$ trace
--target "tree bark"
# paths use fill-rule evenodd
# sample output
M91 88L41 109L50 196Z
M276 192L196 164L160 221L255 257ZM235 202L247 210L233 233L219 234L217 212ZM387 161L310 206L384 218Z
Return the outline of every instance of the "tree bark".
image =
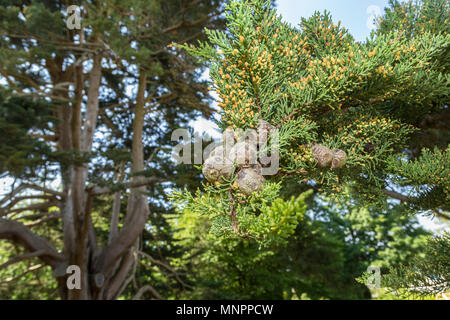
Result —
M101 272L105 277L107 286L103 289L99 298L104 299L110 299L114 297L125 279L132 265L130 259L132 248L139 236L145 228L145 224L148 218L149 210L146 195L145 197L146 188L145 183L136 187L131 187L131 189L123 228L112 240L104 250L95 264L95 272ZM143 128L145 112L145 100L147 72L144 70L140 70L138 91L134 113L133 129L132 148L131 153L132 157L131 174L144 170L143 133ZM131 183L139 183L145 179L136 175L132 179ZM116 268L119 262L121 261L120 267Z
M91 219L91 212L94 198L99 195L112 192L109 188L87 187L88 163L60 164L62 187L62 192L52 190L39 186L24 184L0 201L0 205L6 202L6 211L0 213L9 219L0 218L0 239L7 239L23 246L27 252L9 261L4 267L23 260L37 257L46 265L51 266L58 284L60 299L115 299L125 288L127 283L126 279L136 262L136 245L148 219L149 209L146 193L147 185L160 182L159 178L145 178L138 175L145 168L144 159L143 132L145 115L147 70L141 69L139 73L138 92L134 109L133 132L131 152L131 180L122 185L130 190L123 226L119 231L120 193L116 191L113 216L108 242L104 248L97 247L96 235ZM67 102L57 107L55 114L60 119L55 128L56 145L60 151L81 155L91 152L99 111L99 98L102 75L102 53L95 53L92 59L92 67L86 77L89 86L86 90L82 65L77 61L64 69L63 58L49 58L46 63L54 89L52 96ZM48 203L39 203L39 207L47 207L59 204L63 235L63 245L61 253L47 240L37 236L26 226L16 221L11 220L11 211L16 203L12 202L29 188L41 191L43 200L48 199ZM81 271L81 289L68 290L66 268L71 265L77 265ZM63 84L74 83L75 100L71 101L67 90L62 90ZM87 102L83 111L83 92L87 92ZM100 39L94 39L100 48ZM123 183L120 178L117 183ZM13 204L8 208L8 202Z

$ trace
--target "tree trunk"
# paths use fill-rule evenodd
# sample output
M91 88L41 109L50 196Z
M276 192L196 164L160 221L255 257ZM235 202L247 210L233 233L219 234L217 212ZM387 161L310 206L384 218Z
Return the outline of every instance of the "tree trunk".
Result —
M145 102L147 70L140 70L138 90L134 111L133 132L131 154L131 181L126 184L130 190L123 227L119 230L120 194L116 190L114 208L112 213L110 233L107 243L104 248L97 248L95 230L91 221L92 204L95 196L112 192L106 188L87 187L88 163L80 164L60 164L63 193L38 186L23 184L1 201L13 201L14 197L28 188L41 191L43 195L55 199L59 205L61 213L63 236L63 249L60 254L47 240L37 236L21 223L6 219L0 219L0 239L8 239L21 245L29 252L1 266L2 269L15 261L32 257L38 257L46 264L52 267L58 286L60 298L73 300L86 299L115 299L125 288L131 278L127 277L136 261L136 248L139 236L144 229L148 218L149 210L146 194L146 185L160 181L154 178L142 178L138 173L144 169L143 130L145 111ZM84 121L82 115L82 95L84 90L83 69L77 66L63 70L62 60L50 59L46 62L54 86L74 78L75 88L75 101L58 107L56 114L60 121L56 129L58 138L57 143L59 150L67 152L74 151L79 154L88 153L92 148L99 108L99 92L102 76L102 55L94 55L92 67L88 75L89 85ZM68 276L67 268L73 265L78 266L81 273L81 289L69 289L67 285ZM66 90L55 90L55 95L64 99L68 98Z

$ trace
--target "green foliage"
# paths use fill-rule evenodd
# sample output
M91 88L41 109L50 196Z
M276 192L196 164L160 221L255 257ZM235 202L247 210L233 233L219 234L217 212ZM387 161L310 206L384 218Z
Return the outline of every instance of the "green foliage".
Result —
M273 291L280 287L279 276L273 276L279 274L276 263L272 262L274 254L273 249L266 249L260 250L258 245L255 241L235 237L219 238L210 233L211 221L207 218L187 210L178 218L172 222L178 230L175 234L175 239L179 239L184 248L191 248L178 260L173 260L172 264L181 269L190 268L188 276L191 283L195 284L195 291L183 293L190 298L231 299L254 298L273 298ZM189 258L192 254L197 258Z
M392 30L397 30L403 32L407 36L411 38L426 32L448 34L450 30L450 24L448 18L448 13L450 5L446 0L405 1L404 1L390 0L389 5L385 10L385 14L379 22L378 33L388 32Z
M249 215L238 217L239 226L244 226L249 231L245 232L254 235L256 239L267 245L279 242L282 243L286 243L287 238L293 234L300 219L303 219L306 207L303 202L303 198L308 195L302 195L302 196L286 201L279 199L274 200L270 205L264 203L261 209L261 214L257 217Z
M297 175L302 183L307 182L336 201L351 197L361 204L385 204L387 185L400 181L400 185L413 184L427 189L428 194L414 202L417 209L424 210L440 207L446 202L448 191L440 179L448 180L447 170L439 174L439 179L434 175L427 175L426 179L411 181L413 177L408 170L392 167L392 159L403 158L413 135L422 130L418 122L425 115L443 111L448 100L449 77L448 72L450 34L431 28L410 36L388 21L401 19L387 11L383 27L363 43L356 42L340 24L334 25L329 14L315 13L310 19L303 19L298 28L283 22L267 0L231 1L227 8L227 31L208 30L210 43L200 43L197 47L189 45L180 46L188 52L209 62L213 86L219 96L221 129L247 130L256 127L258 120L265 120L280 130L280 174L270 178L262 192L265 196L270 188L270 201L277 197L275 185L283 180L280 176ZM222 205L219 210L224 217L237 211L237 216L251 220L252 214L245 216L251 209L235 205L228 193L233 189L233 180L226 184L211 186L204 189L203 197L209 201L209 205L196 204L192 196L176 194L193 205L189 209L200 213L217 212L211 208L217 198ZM319 168L310 147L314 142L332 149L342 149L348 156L342 169ZM438 158L438 150L432 164L440 163L439 168L427 162L427 170L440 170L447 167L448 159ZM254 194L241 200L247 207L259 197ZM434 8L448 16L449 11L446 5ZM231 230L229 219L221 217L220 224L228 222L227 228L220 230ZM428 12L431 6L425 3L421 10ZM425 160L430 157L426 152L421 159ZM404 166L415 166L410 161Z
M170 220L176 230L175 237L183 247L190 249L180 258L171 262L181 270L188 270L188 280L195 285L195 292L185 292L184 296L191 298L212 299L289 299L293 295L292 288L303 290L298 285L299 280L302 275L295 269L290 256L295 253L294 257L301 255L298 261L302 259L308 260L308 264L303 264L302 268L310 268L318 273L324 270L337 272L339 270L333 267L337 262L330 257L329 263L323 264L323 254L335 251L336 246L330 246L330 242L324 243L322 249L317 246L317 239L323 236L304 231L312 229L311 221L307 218L299 223L296 230L303 230L295 235L303 234L302 238L310 237L308 241L313 242L315 251L301 250L297 247L294 251L284 245L273 245L261 248L255 240L238 237L223 237L217 238L210 230L213 223L208 217L199 215L186 209L178 218ZM312 281L311 277L305 277L302 281ZM299 243L297 240L289 243Z
M207 215L212 222L211 229L212 234L219 237L242 237L254 240L262 246L267 246L286 243L286 241L294 231L297 225L303 218L306 207L303 202L305 198L311 194L310 192L286 201L279 198L276 198L278 194L279 184L272 185L268 183L260 193L250 198L238 194L231 202L229 196L233 197L231 193L217 192L213 188L205 186L209 192L202 193L198 188L194 196L188 191L181 192L177 191L171 194L171 200L179 207L182 214L185 212L195 213L201 215Z
M406 214L404 208L400 205L391 205L387 208L371 207L358 209L348 206L337 206L332 208L329 213L329 217L323 217L323 219L329 219L334 224L341 227L342 236L349 238L355 249L354 254L368 264L365 266L374 265L385 269L390 266L402 262L406 262L414 256L420 256L426 244L426 240L429 233L418 226L417 219L411 217Z
M54 107L53 105L42 101L34 101L30 99L12 96L11 92L4 90L0 90L0 173L7 172L14 176L33 176L35 171L42 168L52 155L51 149L40 139L31 136L30 133L43 134L50 128L50 123L55 120L52 114Z
M401 178L397 178L395 181L398 185L405 186L412 186L416 187L412 191L412 199L411 206L416 209L420 206L429 208L433 208L442 206L448 210L448 203L450 203L450 147L442 151L437 148L433 150L423 150L422 155L414 161L404 161L404 159L393 159L389 168L394 175L401 175ZM433 184L429 185L431 180Z
M437 285L423 295L448 290L442 282L448 283L448 235L425 243L428 235L408 213L431 209L448 210L449 137L445 130L448 117L449 67L448 0L429 0L403 3L392 1L376 32L364 43L357 42L340 24L335 25L327 11L302 20L297 27L284 23L267 0L231 1L226 11L227 31L208 30L196 47L190 46L198 34L194 25L178 25L182 14L185 21L200 21L212 11L221 9L222 1L203 1L201 6L180 11L179 1L138 1L112 0L102 2L83 1L83 26L88 42L101 34L102 42L99 48L105 55L100 94L98 125L100 135L96 135L92 152L80 154L72 150L55 152L55 144L35 137L46 134L57 136L59 122L53 117L57 112L67 115L73 102L64 90L48 87L49 83L61 84L72 79L69 66L78 59L90 64L94 52L90 45L74 47L74 33L68 32L63 19L66 3L43 1L0 1L0 71L10 91L0 93L0 172L16 177L40 177L46 183L53 183L60 172L48 177L48 172L72 164L89 163L89 185L111 186L115 192L124 189L117 172L122 172L127 182L135 95L126 89L136 84L139 67L148 71L147 87L148 101L144 127L144 157L149 163L143 175L167 178L170 183L154 185L148 189L150 216L146 229L140 238L140 259L134 270L134 278L121 297L131 299L139 288L149 283L166 298L288 299L358 299L370 297L367 288L354 280L373 264L392 271L384 279L389 287L401 293L430 281ZM207 82L200 79L204 61L209 64L213 87L219 96L220 128L253 129L261 118L279 129L280 176L266 177L265 187L258 193L243 195L235 186L236 177L220 184L199 186L202 177L189 166L175 166L170 160L170 133L175 128L184 127L197 116L211 114ZM56 285L49 268L40 268L34 273L23 273L38 262L31 259L0 270L0 280L15 279L0 285L0 299L56 299ZM113 196L105 195L94 198L92 217L99 247L107 243ZM332 170L318 167L310 148L313 143L344 150L348 156L344 168ZM32 229L61 248L60 222L44 222ZM408 208L386 201L385 188L398 186L410 191ZM0 246L0 264L23 251L3 242ZM167 203L167 190L180 189L172 194L178 213ZM16 218L25 223L35 222L27 216L46 213L32 211ZM186 43L183 47L199 61L175 47L167 47L171 42ZM121 221L128 203L124 195L119 201ZM312 188L324 196L314 198L303 192ZM211 21L211 28L222 28L222 19ZM49 65L62 71L51 74Z
M184 210L182 214L169 220L175 231L174 237L179 245L187 250L179 259L172 259L171 263L182 274L187 274L187 281L195 288L183 292L181 297L203 299L295 299L305 295L312 299L361 299L369 298L370 294L366 287L357 283L355 279L371 265L379 265L383 270L400 263L406 263L413 257L420 254L426 244L425 240L428 233L418 226L416 219L405 215L402 206L395 206L386 211L381 211L377 208L361 209L352 208L350 203L345 207L330 207L322 205L324 201L318 201L297 225L293 234L289 237L288 242L261 247L254 240L235 236L218 237L211 231L215 221L206 215L199 215L198 211Z
M390 273L382 276L382 286L387 288L390 292L399 290L406 296L417 296L422 297L432 295L436 295L440 293L446 293L450 288L450 234L446 234L429 239L422 255L414 257L404 264L395 265L390 268Z

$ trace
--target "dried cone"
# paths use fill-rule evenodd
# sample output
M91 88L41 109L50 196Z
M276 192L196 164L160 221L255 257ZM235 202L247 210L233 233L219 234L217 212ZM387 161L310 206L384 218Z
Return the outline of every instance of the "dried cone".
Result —
M221 157L225 159L226 159L225 151L223 146L218 146L210 153L208 158L215 157Z
M228 157L232 162L238 165L252 165L257 164L257 151L256 146L251 143L247 142L240 142L231 148L230 153Z
M333 158L333 153L330 149L322 145L314 144L311 149L316 161L317 161L319 167L325 168L331 165Z
M259 164L250 165L249 167L253 169L257 174L262 175L262 166L258 163Z
M333 150L333 158L332 162L331 169L335 169L342 168L345 164L347 159L347 155L346 152L343 151L338 149L334 149L336 150Z
M232 176L234 168L233 164L222 157L218 156L214 156L207 159L204 163L202 172L206 179L211 182L222 182L223 178L230 179Z
M255 192L259 192L262 188L264 184L264 177L260 174L253 168L243 168L239 173L236 181L239 190L246 195L250 195Z

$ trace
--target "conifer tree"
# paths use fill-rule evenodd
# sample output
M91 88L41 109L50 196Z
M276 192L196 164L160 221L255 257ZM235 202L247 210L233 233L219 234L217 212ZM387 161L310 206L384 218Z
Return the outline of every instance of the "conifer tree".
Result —
M176 227L175 240L186 249L181 259L173 259L173 265L187 275L186 283L192 286L192 290L182 292L182 297L200 299L294 299L298 298L323 299L367 299L371 297L365 282L360 285L355 279L370 266L379 266L384 273L390 267L402 263L406 263L413 257L424 257L426 240L429 233L419 226L416 219L405 214L401 205L391 205L388 212L375 206L370 208L353 208L351 204L330 207L323 198L318 206L308 202L308 213L302 211L301 217L293 235L289 238L288 243L261 248L251 239L215 236L210 230L213 221L208 217L186 209L181 216L169 220Z
M210 64L212 85L218 95L221 118L219 124L222 130L246 131L259 128L264 124L278 133L275 151L279 153L280 166L277 175L266 175L261 186L248 194L237 182L245 168L232 160L234 174L225 174L220 166L205 162L203 172L209 181L194 194L187 192L175 192L173 198L182 209L210 216L213 222L211 230L218 236L253 238L263 246L286 241L300 218L283 210L276 210L278 198L284 180L288 177L296 179L299 186L306 185L337 202L350 198L354 205L376 205L387 208L391 199L399 200L412 212L431 212L447 218L449 198L450 148L448 144L448 129L449 61L449 3L442 0L427 0L402 4L393 0L378 29L364 43L356 42L346 29L334 23L328 13L316 13L295 27L285 23L266 0L231 1L227 9L227 32L208 30L209 42L182 46L187 51ZM217 171L223 178L215 180L211 173Z
M179 50L168 46L174 41L189 42L203 37L203 28L207 26L214 28L221 26L222 1L140 1L1 1L0 6L0 74L2 89L0 100L2 140L8 133L11 138L2 146L0 164L2 176L12 183L0 201L0 239L6 239L20 245L20 254L1 264L0 269L35 258L50 267L57 282L59 296L63 299L114 299L122 293L137 263L138 249L142 249L141 236L146 228L151 208L161 209L161 199L164 195L162 182L175 183L181 186L189 185L189 176L168 162L167 138L174 127L185 126L194 116L211 114L207 84L201 78L201 65ZM68 265L80 266L81 273L81 289L69 290L66 283ZM80 28L71 28L66 24L74 13L67 10L72 5L78 5ZM53 225L59 232L46 237L40 232L42 225ZM165 224L156 218L157 225Z
M441 294L447 293L450 288L450 267L449 258L450 252L449 239L450 235L447 233L443 235L435 237L429 240L422 255L414 257L407 262L390 267L390 272L382 277L382 286L390 292L396 293L406 297L412 297L416 298L433 296L437 297Z

